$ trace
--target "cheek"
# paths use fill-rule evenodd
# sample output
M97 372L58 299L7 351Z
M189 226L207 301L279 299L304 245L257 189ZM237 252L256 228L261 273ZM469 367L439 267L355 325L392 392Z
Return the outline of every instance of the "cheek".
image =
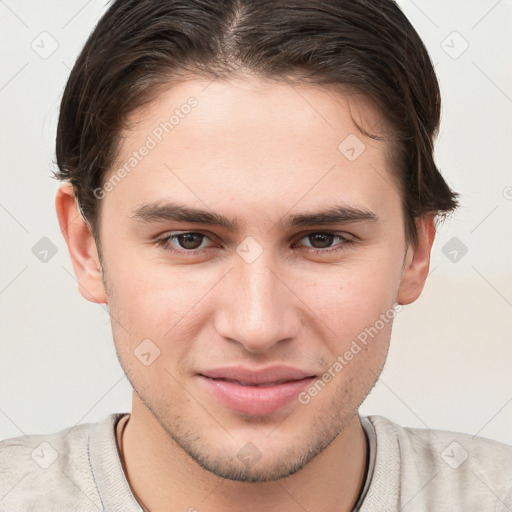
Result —
M394 304L400 276L400 263L396 256L382 254L378 257L373 255L360 262L355 262L337 267L332 267L319 271L303 274L294 289L297 295L319 319L323 321L330 330L335 333L337 338L345 339L357 336L361 330L372 325L379 319L381 314L386 313Z
M214 287L219 278L213 271L204 271L194 270L192 266L180 267L160 262L152 263L145 259L133 257L130 262L118 260L118 264L111 267L108 273L111 286L109 293L109 301L115 308L115 314L120 324L126 329L118 328L118 333L125 339L130 338L130 346L147 337L162 346L165 339L189 340L201 326L200 317L203 311L202 305L208 302L204 299L210 289ZM177 350L181 344L173 344Z
M196 316L193 306L201 297L200 290L193 286L191 281L183 278L183 273L156 271L147 267L126 266L118 265L111 273L112 286L109 295L109 305L111 314L113 338L121 364L133 386L144 396L151 389L165 389L176 386L172 376L179 361L185 357L190 346L189 340L194 335L186 330L191 325L196 326L200 323L193 320ZM162 400L166 399L164 394Z

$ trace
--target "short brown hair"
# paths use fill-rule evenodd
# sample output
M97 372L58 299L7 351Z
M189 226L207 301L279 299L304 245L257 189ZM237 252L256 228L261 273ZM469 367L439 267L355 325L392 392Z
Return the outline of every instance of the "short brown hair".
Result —
M394 0L115 0L90 35L71 72L62 98L56 141L57 179L71 181L80 208L98 242L100 201L94 193L104 182L115 161L120 144L120 135L130 114L153 99L161 87L185 77L196 77L228 79L242 69L261 77L297 84L308 83L324 85L364 94L375 102L392 134L389 145L402 191L407 237L410 241L417 242L415 219L427 214L440 216L457 208L457 195L448 186L434 162L433 142L438 133L440 118L440 90L433 66L423 42ZM382 139L358 126L361 131L375 139Z

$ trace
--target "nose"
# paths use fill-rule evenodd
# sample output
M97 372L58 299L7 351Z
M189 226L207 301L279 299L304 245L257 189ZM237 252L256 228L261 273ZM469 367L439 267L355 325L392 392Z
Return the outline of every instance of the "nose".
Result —
M278 343L295 338L301 330L301 322L299 312L297 308L298 299L290 288L284 276L280 276L274 265L268 265L269 262L262 254L255 262L248 263L241 259L235 262L235 266L226 277L228 281L221 292L222 296L220 307L216 309L214 324L219 335L226 339L237 342L243 346L248 352L257 353L262 353L270 349Z

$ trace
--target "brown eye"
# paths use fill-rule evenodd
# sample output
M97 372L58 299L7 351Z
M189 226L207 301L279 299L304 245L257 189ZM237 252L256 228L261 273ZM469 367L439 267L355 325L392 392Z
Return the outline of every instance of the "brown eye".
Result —
M204 235L197 233L186 233L178 235L174 235L174 237L178 242L181 248L191 250L198 249L201 245L202 242L205 237Z
M331 233L312 233L314 234L307 235L307 237L311 243L313 248L323 248L330 247L333 242L335 238L335 235Z
M209 248L202 243L210 238L205 234L193 232L185 232L183 233L178 233L167 235L157 241L157 246L162 247L168 251L185 255L190 254L194 254L197 252L202 252L202 249Z
M313 252L319 254L326 254L342 250L347 246L353 243L350 235L344 236L345 234L326 232L313 232L304 236L300 241L305 241L309 242L304 244L309 252Z

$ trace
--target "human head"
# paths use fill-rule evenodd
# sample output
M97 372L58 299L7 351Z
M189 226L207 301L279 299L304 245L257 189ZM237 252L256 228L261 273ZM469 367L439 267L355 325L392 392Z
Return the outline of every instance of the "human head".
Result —
M57 179L69 181L73 185L78 203L99 244L99 222L101 211L101 188L111 172L122 140L121 133L132 113L155 98L161 90L186 77L194 76L215 79L235 78L246 73L292 84L308 83L329 85L346 94L363 94L375 101L386 123L386 133L370 134L377 140L385 138L389 146L389 157L402 190L407 238L414 243L416 239L415 219L426 214L442 215L456 208L456 196L447 185L434 162L433 143L439 128L441 99L437 79L425 46L408 20L393 0L324 0L313 2L290 0L229 0L210 2L202 0L159 2L152 0L126 0L113 2L90 36L72 70L62 99L56 145ZM358 126L364 134L370 135L363 126Z
M349 424L381 371L391 334L391 310L396 300L403 305L417 299L426 278L433 235L432 215L450 211L455 199L433 163L432 142L439 123L439 92L432 67L421 41L393 2L149 2L116 2L98 24L76 64L64 93L57 142L59 177L70 181L104 258L101 272L96 273L87 232L65 212L63 194L59 195L60 217L82 292L95 302L108 302L118 357L134 389L134 417L160 427L197 462L215 474L236 480L263 482L296 472L328 447ZM259 368L278 364L296 367L317 378L337 362L342 366L327 389L309 403L288 408L291 420L282 414L235 414L220 405L204 389L204 371L235 364ZM219 248L192 257L170 253L162 232L180 224L177 220L155 220L155 199L182 202L241 222L238 231L204 222ZM288 247L300 228L318 226L318 222L281 227L291 210L311 211L344 200L355 216L342 252L318 255ZM94 194L116 170L174 108L192 98L190 117L185 119L125 178L99 200ZM338 145L357 130L366 149L352 162L338 151ZM248 443L258 446L264 457L256 467L241 467L236 453ZM246 261L237 250L250 235L262 252L252 261ZM146 368L136 356L140 346L160 353ZM353 349L354 362L344 365L337 359ZM363 343L358 336L374 328L370 343Z

